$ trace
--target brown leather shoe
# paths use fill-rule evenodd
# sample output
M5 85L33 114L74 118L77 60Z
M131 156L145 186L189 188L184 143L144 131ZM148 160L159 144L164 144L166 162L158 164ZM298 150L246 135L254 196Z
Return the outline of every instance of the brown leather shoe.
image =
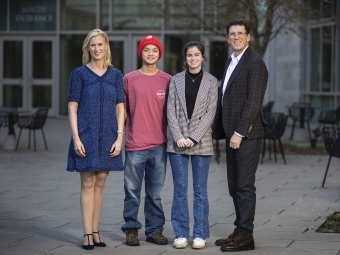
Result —
M240 251L249 250L254 250L255 248L254 244L254 240L253 236L241 236L237 235L230 243L225 245L221 246L221 250L223 251L230 252Z
M157 233L151 236L146 238L146 241L149 242L159 245L163 245L168 244L168 239L160 232L161 233Z
M237 228L235 228L233 232L234 233L232 233L226 238L222 239L218 239L215 241L215 245L220 246L226 245L227 244L231 242L233 238L235 238L237 235Z
M126 232L126 245L131 246L138 246L140 245L140 241L138 237L138 229L128 229Z

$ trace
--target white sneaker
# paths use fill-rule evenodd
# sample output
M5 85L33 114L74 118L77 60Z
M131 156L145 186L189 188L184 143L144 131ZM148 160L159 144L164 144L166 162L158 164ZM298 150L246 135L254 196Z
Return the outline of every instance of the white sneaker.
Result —
M201 238L195 238L193 241L193 243L192 248L197 249L201 249L205 248L205 240L204 240Z
M181 249L186 248L187 244L188 244L188 242L186 238L178 238L174 240L173 247L177 249Z

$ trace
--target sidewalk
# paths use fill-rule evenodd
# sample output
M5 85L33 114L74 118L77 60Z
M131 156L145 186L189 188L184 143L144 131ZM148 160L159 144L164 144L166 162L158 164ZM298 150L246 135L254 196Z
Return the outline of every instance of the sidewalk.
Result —
M123 184L123 172L111 172L106 185L100 225L101 236L108 246L104 248L96 247L91 251L86 251L81 248L83 232L79 202L79 174L66 172L66 160L70 134L68 119L48 119L44 129L49 150L45 151L40 130L36 131L37 151L27 149L28 130L23 131L18 151L0 151L0 255L65 254L117 254L121 255L192 254L223 254L213 242L218 238L227 237L233 230L233 223L235 216L233 205L228 193L225 158L223 154L218 165L213 157L209 175L210 229L211 236L204 250L194 250L189 246L183 250L177 250L171 247L174 237L170 219L173 187L170 166L168 170L166 180L162 193L162 201L166 216L166 222L163 234L169 238L169 245L159 246L145 242L144 228L140 231L141 247L130 247L125 245L125 234L119 229L123 222L122 216L124 195ZM340 255L340 234L322 234L314 232L325 220L326 216L335 211L340 211L340 168L338 159L332 159L325 188L321 188L321 184L329 156L286 156L287 164L283 164L282 158L278 154L278 162L274 162L272 154L272 161L265 157L263 165L259 165L256 177L257 201L254 236L256 249L252 251L232 253L233 254L286 255ZM0 146L2 146L7 132L7 128L0 128ZM144 224L142 202L139 217ZM189 201L192 206L192 187L189 191Z

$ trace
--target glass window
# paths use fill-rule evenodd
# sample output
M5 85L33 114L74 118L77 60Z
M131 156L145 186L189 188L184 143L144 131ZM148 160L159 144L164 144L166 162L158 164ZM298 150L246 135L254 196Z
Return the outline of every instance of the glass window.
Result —
M61 30L85 30L92 31L96 26L96 0L61 0L60 4L61 6Z
M322 40L323 38L322 49L322 91L328 92L333 90L331 86L332 78L331 80L332 68L333 70L332 61L332 55L333 57L332 50L332 45L333 47L332 40L332 28L330 27L323 27L323 35Z
M320 60L320 28L315 28L310 32L312 33L311 56L311 91L319 91L319 86L321 69Z
M3 104L4 106L13 107L22 107L23 98L22 97L22 86L20 85L4 85L3 88Z
M313 119L315 121L317 121L320 111L326 111L335 109L334 104L334 97L326 96L321 96L317 95L319 96L310 96L309 99L311 105L315 107L315 113Z
M34 85L33 87L32 85L32 107L36 108L43 107L52 107L52 93L51 86L38 85Z
M187 35L166 35L165 38L165 44L163 56L164 56L164 70L171 75L173 75L184 70L184 65L183 48L186 43L191 40L199 40L199 35L195 35L191 36Z
M196 30L201 28L201 24L200 20L201 14L200 2L198 0L194 5L190 5L190 9L188 6L184 6L182 1L173 0L165 1L166 7L166 11L168 16L165 20L165 28L170 30L171 29L177 29L186 30L184 29Z
M112 0L112 26L114 30L120 30L143 29L161 29L161 18L154 15L150 15L150 0L142 0L138 1L132 0ZM156 0L154 3L155 5L161 2Z
M56 0L45 1L47 0L28 0L24 1L20 0L10 0L10 30L15 31L50 31L56 29Z
M110 41L110 46L112 61L113 66L118 69L123 73L124 69L124 41Z
M0 31L3 31L7 30L7 1L0 1Z
M82 65L82 45L86 35L62 35L60 41L60 87L59 85L60 93L60 107L59 111L61 115L67 115L67 95L68 91L69 81L70 74L73 69Z
M210 62L210 67L209 69L211 74L215 76L218 80L221 80L224 72L224 66L226 61L229 57L229 53L228 48L229 50L228 43L225 41L211 41L210 44L210 59L209 64Z
M3 77L6 78L20 78L24 75L22 73L23 67L23 42L21 41L4 41L3 48Z
M52 42L50 41L34 41L32 44L32 60L33 78L45 78L47 79L52 78Z
M328 18L333 16L334 14L335 16L336 10L336 2L338 1L322 1L322 13L324 18Z
M109 8L109 3L110 1L112 4L111 0L103 0L101 1L100 12L100 27L101 29L106 31L109 30L109 25L110 19L109 21L110 16L109 12L110 6Z

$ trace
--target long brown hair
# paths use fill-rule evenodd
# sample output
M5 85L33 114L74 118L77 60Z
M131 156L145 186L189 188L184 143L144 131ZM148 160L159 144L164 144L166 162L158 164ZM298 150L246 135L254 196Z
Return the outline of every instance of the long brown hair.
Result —
M183 49L183 55L185 60L184 63L184 68L187 69L188 67L188 65L186 61L186 55L189 48L194 47L196 46L199 50L200 51L202 56L204 60L202 64L203 67L205 61L206 61L205 51L205 47L202 42L196 41L190 41L186 43Z

